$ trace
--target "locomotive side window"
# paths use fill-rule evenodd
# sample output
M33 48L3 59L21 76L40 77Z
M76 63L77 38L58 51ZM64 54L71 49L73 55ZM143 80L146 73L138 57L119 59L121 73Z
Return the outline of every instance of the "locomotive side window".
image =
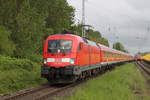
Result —
M82 38L85 43L88 43L88 41L84 38Z
M81 49L81 45L79 44L77 49L78 53Z
M93 46L97 46L98 45L94 42L89 40L87 40L89 45Z
M72 44L72 40L49 40L48 43L48 52L51 53L67 53L71 52Z

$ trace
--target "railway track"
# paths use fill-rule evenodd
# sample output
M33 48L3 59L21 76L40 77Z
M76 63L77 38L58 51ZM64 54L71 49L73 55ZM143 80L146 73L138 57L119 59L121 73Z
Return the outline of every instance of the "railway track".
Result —
M47 85L36 88L29 89L20 91L14 94L8 96L4 96L0 98L0 100L48 100L46 99L51 100L48 98L52 98L52 96L56 95L56 94L65 90L73 87L77 85L78 84L80 83L75 83L73 84L67 85L53 86Z
M137 62L136 63L137 67L138 66L142 73L145 77L150 87L150 64L145 62L146 61L139 61Z
M143 68L141 69L149 75L150 75L150 65L143 61L138 61L137 64L137 66L138 64L140 68Z

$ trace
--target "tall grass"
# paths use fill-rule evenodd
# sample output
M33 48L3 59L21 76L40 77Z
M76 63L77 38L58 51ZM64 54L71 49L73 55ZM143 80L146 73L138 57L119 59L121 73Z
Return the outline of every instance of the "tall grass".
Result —
M116 68L115 70L111 72L107 72L107 73L101 76L94 79L90 80L86 83L81 85L78 90L77 90L75 94L68 98L65 99L68 100L150 100L150 96L148 96L148 90L147 88L146 81L144 78L141 74L139 70L133 65L135 64L127 64Z

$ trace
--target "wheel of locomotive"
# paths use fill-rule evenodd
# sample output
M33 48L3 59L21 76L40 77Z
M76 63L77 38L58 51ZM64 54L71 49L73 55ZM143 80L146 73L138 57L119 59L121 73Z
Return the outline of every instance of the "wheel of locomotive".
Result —
M89 75L87 76L91 77L92 75L91 70L89 70L88 73Z

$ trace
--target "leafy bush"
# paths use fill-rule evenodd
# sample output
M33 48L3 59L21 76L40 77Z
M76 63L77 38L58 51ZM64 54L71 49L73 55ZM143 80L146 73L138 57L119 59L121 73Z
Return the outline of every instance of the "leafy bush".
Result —
M10 70L19 69L23 69L29 71L33 71L34 70L34 66L38 66L34 64L36 63L31 62L30 60L24 59L20 59L12 58L8 57L0 56L1 61L0 62L0 70Z
M39 63L43 62L42 61L42 56L39 54L35 54L31 53L33 54L29 54L28 53L27 58L34 62Z
M12 55L14 50L15 50L15 45L14 44L10 39L11 32L6 29L5 27L1 26L0 27L0 54L7 55Z
M22 89L31 87L43 84L43 83L47 81L43 79L42 79L40 75L40 65L29 60L25 59L19 59L13 58L2 56L0 56L0 94L5 94L9 93Z

